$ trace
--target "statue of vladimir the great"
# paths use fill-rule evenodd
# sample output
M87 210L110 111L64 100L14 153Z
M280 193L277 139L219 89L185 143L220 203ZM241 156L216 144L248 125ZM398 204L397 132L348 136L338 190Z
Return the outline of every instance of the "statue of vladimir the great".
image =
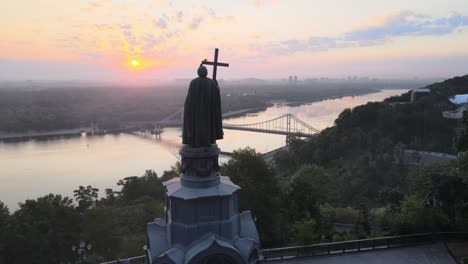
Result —
M220 91L217 82L207 77L208 72L206 67L202 65L198 69L198 78L193 79L190 84L184 107L183 138L183 144L189 145L191 147L209 147L213 144L215 144L217 139L223 139L222 118L220 96Z

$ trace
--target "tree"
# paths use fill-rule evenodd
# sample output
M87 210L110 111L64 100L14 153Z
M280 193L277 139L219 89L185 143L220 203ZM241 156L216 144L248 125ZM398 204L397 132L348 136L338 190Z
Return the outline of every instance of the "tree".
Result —
M106 188L106 197L100 200L95 207L91 207L83 212L81 225L82 231L82 237L93 244L93 254L96 259L102 262L106 260L126 257L141 254L141 248L146 242L146 224L152 221L156 217L162 217L164 210L164 189L161 182L154 171L146 171L145 175L141 177L128 177L121 181L122 190L118 192Z
M73 201L67 197L63 197L59 195L50 194L35 200L28 200L20 204L20 209L13 214L13 226L14 236L9 239L7 247L8 257L8 263L69 263L75 261L76 257L70 247L79 240L80 226L80 215L73 205Z
M160 218L164 217L164 202L155 199L149 196L145 196L125 204L117 208L116 207L117 218L120 235L122 238L122 244L120 254L121 257L138 255L141 254L142 245L146 244L146 227L147 223L154 221L155 218Z
M330 208L323 209L325 208L321 208L320 213L320 232L319 230L320 235L328 241L330 241L333 239L333 235L335 231L335 224L336 212L331 210L328 209Z
M318 227L317 222L313 219L309 218L305 218L295 222L293 225L293 240L295 244L300 245L306 245L311 244L320 240L320 235L317 231Z
M181 173L181 163L182 162L178 161L172 166L171 165L171 169L169 170L164 171L163 174L160 179L162 183L176 177L179 177Z
M465 181L465 185L466 183L468 187L468 154L465 154L458 158L458 163L457 168L459 172L464 179Z
M437 208L441 210L447 214L453 225L457 224L456 223L456 214L458 210L463 204L465 196L467 189L465 183L464 185L463 179L455 175L447 173L430 173L425 184L425 199L426 203L432 207Z
M396 234L406 234L441 231L448 226L448 219L439 213L430 208L426 208L424 204L424 200L416 195L409 195L404 198L401 203L401 209L400 213L387 216L391 217L390 221L393 226L392 231Z
M9 234L9 230L11 227L11 217L8 208L4 203L0 201L0 263L7 263L5 257L7 253L7 244L9 240L8 236Z
M446 215L453 225L456 223L457 214L464 202L468 198L466 194L468 190L467 186L460 174L460 171L455 168L455 164L443 164L433 163L417 169L410 173L408 180L411 194L413 193L423 198L426 206L433 208Z
M336 127L340 130L343 130L351 127L352 125L352 110L348 108L341 112L335 122Z
M285 175L292 173L297 169L297 161L292 152L290 151L283 150L275 153L273 159L274 157L274 161L276 169L277 169L278 173Z
M398 188L384 187L379 191L377 199L381 204L386 205L387 205L390 211L393 212L397 212L400 208L400 203L403 198L403 195Z
M357 205L358 215L358 219L354 226L353 231L357 236L359 239L363 239L368 237L370 235L371 231L370 216L369 209L365 204L361 203Z
M299 219L304 218L307 216L317 219L320 217L320 205L323 205L331 191L330 186L330 175L325 170L325 169L316 165L303 165L292 178L292 179L287 196L287 200L289 211L289 215L291 219Z
M98 198L98 193L99 189L97 188L93 188L93 187L89 185L85 188L84 186L79 186L79 190L74 190L74 195L75 199L78 203L78 209L82 211L86 209L90 208L96 205L96 202Z
M88 241L93 245L93 253L99 257L101 257L103 261L111 259L115 259L121 250L121 245L124 238L121 231L122 227L118 218L117 208L107 207L96 207L85 211L83 214L83 219L81 223L82 235L81 239Z
M118 185L122 187L120 194L121 198L124 202L128 202L140 198L144 196L149 196L154 198L159 201L164 201L165 197L165 190L161 180L154 171L150 170L146 170L145 174L141 177L133 176L124 178L123 180L119 180Z
M457 132L455 142L456 147L459 152L463 152L468 151L468 111L464 111L462 117L459 122L459 127L458 125Z
M254 149L248 148L236 150L230 160L221 167L222 174L230 177L233 182L241 187L239 195L239 206L240 210L251 210L253 215L256 219L257 226L263 245L270 246L278 243L281 236L280 221L280 190L277 179L274 174L273 170L269 167L262 157L256 153Z

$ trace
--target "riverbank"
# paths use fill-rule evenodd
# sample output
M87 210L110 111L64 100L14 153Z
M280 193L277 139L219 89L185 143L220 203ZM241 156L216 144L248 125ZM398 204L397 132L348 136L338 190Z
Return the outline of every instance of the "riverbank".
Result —
M24 133L1 133L0 131L0 140L6 140L4 141L13 140L18 140L22 139L26 140L34 138L61 136L67 137L70 136L77 136L88 133L92 133L94 131L93 128L87 127L80 127L82 128L68 129L48 131L41 132L31 131Z
M86 136L101 135L115 133L127 132L131 130L131 128L115 128L104 130L99 130L95 128L89 127L82 127L78 128L38 132L34 131L30 131L25 133L0 133L0 141L9 142L13 142L24 141L34 139L38 139L69 138L73 137ZM240 117L246 115L250 113L254 113L266 110L268 108L262 107L257 108L241 109L242 110L233 111L223 114L223 119L227 119Z
M253 108L243 109L235 111L231 111L227 113L223 114L223 119L227 119L239 117L246 115L250 113L254 113L262 111L264 111L268 108L266 107L256 107L258 108Z
M277 105L284 106L297 107L318 102L329 100L335 100L340 99L346 97L351 97L368 95L377 93L381 92L386 89L367 89L365 90L355 90L350 92L346 92L341 95L336 95L323 98L319 98L301 101L276 100L271 100L267 102L267 107L260 107L243 109L230 111L222 115L224 120L225 119L241 117L248 114L264 111L268 108ZM405 88L400 90L405 91Z
M104 130L100 130L92 127L78 127L80 128L45 131L31 131L23 133L10 133L0 132L0 141L11 142L23 141L34 139L41 139L64 138L74 137L88 135L102 135L108 133L118 133L127 131L129 129L123 128L112 128ZM257 107L235 110L233 110L223 114L223 119L229 119L241 117L252 113L256 113L264 111L269 107L279 104L280 105L296 107L321 101L339 99L348 96L362 96L378 92L381 90L366 90L364 91L358 91L346 92L345 95L336 96L332 96L325 98L317 98L316 100L298 101L291 102L286 100L272 100L267 103L268 107Z
M281 105L295 107L322 101L340 99L346 97L362 96L366 95L373 94L384 91L386 89L376 89L374 90L367 90L363 92L361 91L357 92L355 91L351 93L346 93L342 95L330 96L331 97L322 98L318 98L315 100L296 101L276 100L272 100L269 102L273 105ZM405 89L400 89L403 90L407 90Z
M88 127L81 127L83 128L68 129L58 130L39 132L32 131L25 133L0 133L0 141L11 142L15 142L34 139L43 139L64 138L68 138L81 136L96 135L101 135L113 133L117 133L126 132L130 130L127 128L117 128L105 130L99 130L94 128Z

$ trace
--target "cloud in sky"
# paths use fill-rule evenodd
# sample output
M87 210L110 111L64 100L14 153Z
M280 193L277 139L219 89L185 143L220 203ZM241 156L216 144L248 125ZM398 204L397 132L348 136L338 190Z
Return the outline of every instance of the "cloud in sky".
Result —
M194 30L198 28L202 22L203 20L203 18L198 16L194 17L193 17L191 22L189 26L190 28L190 29Z
M448 16L441 18L435 18L429 15L421 14L410 11L402 11L374 19L372 24L344 33L343 37L311 37L308 39L292 39L274 42L264 43L257 43L250 45L251 49L270 55L285 55L302 52L312 52L325 51L331 49L359 47L382 45L392 40L397 37L408 36L417 36L444 35L450 34L455 32L460 28L468 25L468 17L456 12L452 12Z
M129 61L136 59L153 63L143 71L161 75L162 70L181 72L181 68L209 55L214 47L222 48L222 57L234 65L229 69L235 71L235 66L249 63L266 65L254 70L265 74L275 67L302 65L305 69L315 64L352 62L356 63L377 58L392 60L397 58L457 55L468 55L463 47L468 45L468 6L460 4L459 0L431 0L427 3L399 0L379 4L372 0L355 0L351 5L342 0L313 1L299 0L292 2L275 0L209 1L182 1L160 0L142 1L136 4L131 1L100 0L72 1L66 5L58 5L56 0L44 0L39 3L32 2L12 1L2 21L7 23L0 30L5 38L0 44L0 58L21 61L37 61L66 62L70 64L88 62L100 65L104 68L117 69L133 74L133 68L128 68ZM390 13L397 6L410 10ZM371 17L377 14L386 14L379 17Z
M100 30L107 30L112 29L112 25L102 23L100 24L95 24L95 27Z
M175 16L177 21L177 22L181 23L183 20L184 15L183 11L178 11Z
M259 8L261 5L261 0L251 0L252 5L255 7Z
M145 43L141 46L145 47L140 53L151 52L151 49L157 49L161 50L161 47L169 42L177 39L191 30L197 30L201 24L207 21L207 18L217 18L216 14L214 10L203 5L201 5L190 11L177 9L168 11L168 13L164 13L159 17L153 19L152 23L157 29L156 31L152 30L145 33L140 32L128 25L130 27L121 28L128 42L134 45L141 45L141 41ZM234 21L233 17L226 17L225 21ZM132 40L136 40L133 43Z
M101 3L97 2L90 1L88 4L89 7L93 8L102 7L103 5Z
M167 58L181 56L178 52L173 52L180 47L180 41L185 36L189 35L194 30L198 30L203 23L215 22L215 19L228 23L236 22L232 16L218 17L213 9L203 5L198 5L188 10L180 7L168 6L160 9L160 14L155 16L149 13L136 19L124 19L123 13L116 12L114 17L103 22L99 21L95 21L90 23L86 21L79 21L82 23L76 23L77 27L55 36L55 45L58 49L74 56L78 59L81 54L83 59L94 57L98 57L94 54L101 54L100 58L111 60L141 58L157 58L159 61L163 57ZM75 37L79 35L85 36L78 41ZM93 57L88 55L93 53ZM88 30L92 30L91 34Z
M268 4L276 3L280 1L278 0L250 0L251 3L254 7L259 8Z
M164 14L158 19L154 19L154 21L153 21L155 25L156 26L164 29L167 28L168 24L169 17L165 14Z
M155 47L161 44L166 40L164 37L160 36L156 37L155 35L151 33L146 33L142 38L144 42L145 42L144 47L146 50L151 50Z
M383 25L371 25L365 28L345 33L345 40L352 41L356 41L369 40L373 41L378 40L401 36L413 36L436 35L443 35L452 33L459 27L468 25L468 16L464 16L456 12L450 13L447 17L441 18L434 18L428 15L420 14L410 11L402 11L386 17Z
M123 24L119 26L125 39L128 44L133 46L137 44L137 39L133 32L133 26L129 24Z

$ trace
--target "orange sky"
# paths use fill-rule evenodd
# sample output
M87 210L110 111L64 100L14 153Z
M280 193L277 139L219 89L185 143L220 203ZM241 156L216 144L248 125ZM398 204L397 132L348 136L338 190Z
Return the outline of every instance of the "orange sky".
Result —
M220 70L221 78L242 78L246 77L281 78L294 74L303 77L363 75L379 77L446 76L467 73L468 21L468 5L465 1L453 0L415 0L411 1L341 0L316 1L300 0L289 1L277 0L236 1L103 0L83 1L43 0L18 0L2 3L0 23L0 80L15 79L88 79L92 80L125 79L168 79L193 76L200 61L205 58L211 59L214 47L220 48L220 59L231 63L231 68ZM138 65L131 65L132 60L138 61Z

